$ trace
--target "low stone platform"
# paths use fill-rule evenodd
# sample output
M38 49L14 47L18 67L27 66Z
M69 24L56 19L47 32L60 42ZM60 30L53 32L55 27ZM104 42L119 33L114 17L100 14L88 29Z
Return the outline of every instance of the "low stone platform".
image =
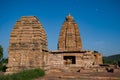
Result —
M37 79L34 80L120 80L120 73L116 72L114 73L102 72L73 72L75 73L71 72L58 72L60 73L54 72L53 72L46 74L44 77Z

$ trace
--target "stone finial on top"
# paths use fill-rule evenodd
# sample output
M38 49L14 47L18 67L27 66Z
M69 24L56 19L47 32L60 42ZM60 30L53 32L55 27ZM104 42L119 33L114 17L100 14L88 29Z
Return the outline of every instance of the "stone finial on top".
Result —
M70 14L70 12L67 17L66 15L66 21L73 21L73 18Z
M70 12L69 14L68 12L68 16L71 16Z

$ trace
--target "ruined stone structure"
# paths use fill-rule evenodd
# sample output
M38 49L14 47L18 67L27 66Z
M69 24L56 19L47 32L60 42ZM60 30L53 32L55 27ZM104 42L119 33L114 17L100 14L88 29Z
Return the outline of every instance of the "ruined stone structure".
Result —
M59 69L69 69L73 67L79 68L81 67L88 68L96 66L99 66L99 64L102 64L102 54L94 51L84 50L82 50L82 42L80 37L80 33L77 25L72 16L69 14L66 18L66 19L62 26L59 37L58 44L58 50L50 51L48 49L47 39L45 31L42 26L41 24L36 17L32 16L25 17L21 17L21 19L17 21L11 33L10 39L9 54L7 69L7 72L17 72L26 69L35 68L50 69L56 68Z

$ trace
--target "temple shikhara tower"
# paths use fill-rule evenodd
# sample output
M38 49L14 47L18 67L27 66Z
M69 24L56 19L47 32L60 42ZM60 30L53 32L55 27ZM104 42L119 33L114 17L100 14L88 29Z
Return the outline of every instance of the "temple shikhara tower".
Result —
M99 64L102 64L102 54L97 52L98 51L82 50L82 41L80 36L80 32L78 28L78 26L73 17L69 14L68 17L67 15L60 31L58 42L58 50L51 50L53 51L48 50L47 34L46 33L42 25L36 17L32 16L25 16L21 17L21 19L16 22L10 36L10 43L8 51L9 51L7 70L8 73L13 73L28 69L35 68L41 68L47 70L55 69L64 70L70 70L74 68L79 68L84 67L85 69L93 67L99 66Z
M24 17L26 16L22 17L20 17L22 18L15 23L17 24L15 24L10 36L10 41L9 52L9 56L8 60L9 59L7 67L8 67L7 71L9 72L13 72L22 70L32 68L38 68L42 66L45 62L42 61L46 61L44 59L44 56L45 58L48 52L48 47L47 38L44 28L43 28L41 23L40 23L36 17L32 16Z
M82 48L82 44L79 31L78 27L76 23L73 19L73 17L69 14L66 18L66 20L63 25L61 29L58 43L58 50L63 50L76 51L80 51Z

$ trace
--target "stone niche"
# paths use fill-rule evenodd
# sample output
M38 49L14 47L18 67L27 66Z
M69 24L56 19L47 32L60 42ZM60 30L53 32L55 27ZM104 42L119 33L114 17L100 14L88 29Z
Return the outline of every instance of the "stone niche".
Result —
M25 69L36 68L42 68L46 62L47 61L48 53L48 45L46 33L42 25L39 21L35 16L24 16L19 20L18 20L14 26L13 30L11 31L10 38L10 43L8 51L9 55L8 53L8 59L7 72L17 72Z

